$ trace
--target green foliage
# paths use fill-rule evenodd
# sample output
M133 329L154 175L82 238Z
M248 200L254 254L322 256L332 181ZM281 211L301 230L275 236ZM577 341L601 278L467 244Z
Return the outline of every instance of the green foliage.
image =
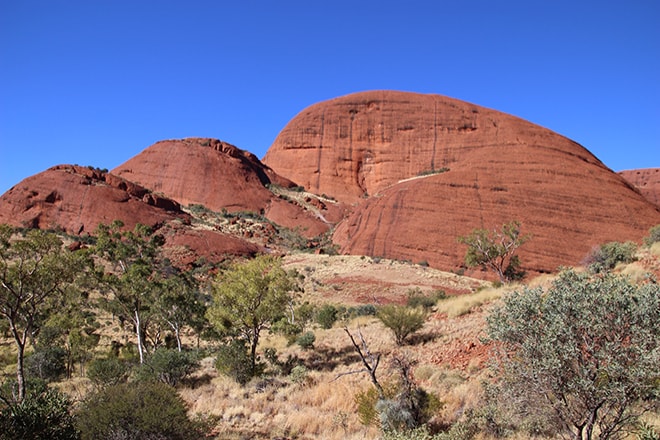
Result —
M133 231L120 231L124 224L120 221L116 221L109 225L102 224L96 229L97 241L96 252L114 265L114 272L102 274L100 286L104 295L101 306L121 319L131 323L135 334L140 363L144 361L150 322L156 317L155 301L162 291L162 272L164 261L160 253L160 249L164 242L164 238L145 225L137 224Z
M522 276L519 259L515 254L518 248L528 240L529 236L521 236L521 226L519 222L513 221L503 225L500 231L489 231L485 229L474 229L469 235L458 237L459 242L468 246L464 262L470 267L481 266L493 270L498 276L501 282L505 283Z
M24 354L28 339L37 336L46 319L65 303L66 299L74 296L76 282L81 279L91 262L87 253L83 251L70 251L63 247L63 243L56 235L38 230L30 230L20 237L11 237L19 232L6 225L0 225L0 317L8 322L17 350L17 381L19 389L18 401L22 400L26 393L24 373Z
M403 345L407 337L416 332L422 328L426 319L426 314L423 310L390 304L390 305L383 306L378 309L377 316L384 325L393 332L397 345Z
M587 257L585 262L592 273L597 273L606 272L614 269L618 263L622 263L626 264L634 261L634 255L637 249L637 245L633 242L608 242L593 249Z
M444 299L447 297L446 293L442 290L436 290L429 294L424 294L420 288L410 289L407 294L406 306L413 308L424 308L425 310L429 310L433 308L437 303L440 299Z
M640 440L660 440L660 432L650 425L643 422L638 428L637 439Z
M256 371L257 356L256 351L261 333L286 314L287 306L293 302L292 293L296 286L294 278L282 269L281 259L270 256L259 256L243 264L236 264L220 274L213 286L213 301L207 312L207 317L212 325L221 333L231 338L237 338L247 343L250 349L251 370Z
M290 380L294 383L300 385L305 384L309 379L309 372L307 368L303 365L298 365L293 367L289 375Z
M171 386L175 386L195 371L198 367L199 363L196 357L193 353L163 348L160 348L148 357L142 365L138 368L136 376L137 380L148 381L159 381Z
M582 439L591 439L595 430L599 430L601 439L613 438L614 434L635 421L639 415L657 403L660 392L657 369L660 364L660 286L653 284L634 285L626 278L608 274L594 277L569 271L562 274L547 291L537 288L512 293L504 299L503 305L495 310L488 319L488 333L498 349L494 367L496 375L501 378L499 391L501 400L511 402L521 414L532 408L564 432Z
M82 403L77 415L77 424L82 440L111 439L157 439L180 440L197 439L202 437L194 423L188 418L185 404L172 387L159 382L139 382L112 386L92 395Z
M111 357L94 359L90 362L87 368L87 377L98 387L105 387L119 384L126 381L130 369L130 365L128 362L120 360L119 358L112 356Z
M659 224L649 229L649 235L644 239L645 245L650 246L657 242L660 242L660 224Z
M52 382L60 380L66 373L66 353L64 349L56 345L50 345L44 346L40 345L33 353L26 357L25 362L26 373L32 377L36 377L47 382Z
M238 383L242 385L246 384L261 371L261 366L256 363L253 367L245 342L239 339L235 339L228 343L219 347L215 365L218 372L233 379Z
M324 329L330 329L338 319L338 308L331 304L325 304L319 308L316 317L316 322Z
M304 349L309 349L313 348L316 338L314 333L310 331L308 331L299 336L296 341L298 345Z
M37 393L29 393L22 402L10 406L0 407L0 440L30 439L35 440L73 440L78 439L78 434L74 424L74 419L71 413L71 403L64 394L55 389L45 388Z

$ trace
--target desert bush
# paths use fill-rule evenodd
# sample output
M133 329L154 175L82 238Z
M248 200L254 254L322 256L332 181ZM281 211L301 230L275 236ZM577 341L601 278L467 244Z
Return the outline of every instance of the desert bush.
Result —
M71 413L71 404L68 398L60 391L43 387L39 392L30 392L22 402L0 408L0 440L26 439L39 440L73 440L79 438L74 423L74 418Z
M67 353L63 348L55 345L40 347L31 354L25 358L25 368L28 375L41 379L47 382L57 381L64 377L67 371L66 365Z
M171 386L175 386L197 369L199 365L197 358L193 353L185 352L172 349L157 349L139 368L136 375L138 380L147 381L159 381Z
M512 403L519 414L525 414L532 408L539 416L560 429L560 433L588 440L594 437L597 428L601 440L612 438L637 420L641 414L652 409L660 393L660 384L657 380L657 367L660 363L660 286L652 283L633 285L627 278L610 274L595 276L568 271L560 275L547 291L537 288L512 293L488 318L487 331L496 348L494 371L500 381L499 398Z
M284 336L286 338L288 345L294 344L302 332L302 326L297 323L291 323L287 317L282 317L279 321L275 322L270 328L270 332Z
M338 309L334 305L330 304L325 304L319 308L316 317L316 322L324 329L330 329L338 319Z
M586 258L585 262L590 272L595 273L607 272L615 268L618 263L631 263L634 259L634 255L637 249L637 245L632 242L608 242L593 249Z
M361 305L349 307L348 309L338 308L338 315L339 319L352 319L357 317L368 316L375 316L377 313L377 307L372 304L361 304Z
M220 347L218 351L215 365L218 372L232 378L238 383L242 385L246 384L264 368L258 362L253 370L251 359L246 344L239 339L235 339L230 342Z
M412 308L416 308L421 307L427 310L431 309L436 305L438 301L447 297L447 296L444 290L435 290L429 294L425 294L418 288L410 289L407 293L406 305Z
M185 404L171 386L158 382L138 382L112 386L92 395L82 403L77 415L77 424L82 440L109 439L136 440L140 439L155 440L165 439L172 440L191 440L203 437L195 424L188 418Z
M386 305L378 309L377 316L386 327L392 331L397 345L403 345L407 337L421 329L423 327L426 317L426 313L422 310L409 308L409 307L393 305Z
M305 333L304 333L297 338L297 344L304 349L309 349L313 348L316 338L313 332L309 331Z
M309 371L305 366L301 365L296 365L291 371L289 375L289 379L294 383L301 385L307 382L309 378Z
M645 245L650 246L657 242L660 242L660 224L653 227L649 229L649 235L644 239Z
M93 360L88 364L86 373L88 378L98 387L104 387L118 384L126 381L130 369L130 365L128 362L120 360L119 358L112 356L107 358L98 358Z

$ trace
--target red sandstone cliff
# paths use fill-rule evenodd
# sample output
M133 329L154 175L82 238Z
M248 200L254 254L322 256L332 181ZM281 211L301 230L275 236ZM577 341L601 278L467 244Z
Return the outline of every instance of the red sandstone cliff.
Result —
M315 211L305 210L300 206L276 196L265 186L272 184L288 188L296 185L292 181L280 176L264 165L252 154L227 143L213 139L196 139L188 139L164 141L158 142L116 168L111 172L129 180L133 181L175 200L183 205L200 204L214 211L226 210L230 212L243 211L250 211L262 214L273 222L291 229L297 229L307 237L314 237L327 231L331 225L324 216Z
M594 245L608 241L640 240L652 225L660 223L660 210L645 199L622 178L605 166L582 146L549 130L510 115L442 96L386 91L375 91L354 94L315 104L301 112L281 132L264 158L264 162L278 173L318 193L325 193L347 202L360 202L350 217L338 226L334 238L344 252L428 262L443 269L454 269L461 266L465 249L455 238L477 228L494 228L511 220L521 220L524 232L535 237L520 250L523 264L528 271L552 271L561 265L578 264ZM433 171L438 174L401 182Z
M646 169L627 170L619 172L620 175L638 189L646 198L660 208L660 168L650 168Z

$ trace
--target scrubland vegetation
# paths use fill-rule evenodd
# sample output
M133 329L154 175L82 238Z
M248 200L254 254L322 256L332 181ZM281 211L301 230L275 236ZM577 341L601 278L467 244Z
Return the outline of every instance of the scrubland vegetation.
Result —
M523 284L514 282L518 262L511 250L524 243L517 222L502 228L515 245L501 249L506 258L493 268L506 284L476 289L471 294L449 295L441 290L412 286L386 303L343 303L345 292L319 294L304 287L321 283L311 279L314 270L293 270L283 259L267 256L217 267L201 266L178 269L159 251L163 239L139 224L134 231L121 232L120 224L100 226L97 240L88 247L71 252L55 234L0 227L0 342L0 367L4 376L0 394L0 438L67 439L181 439L204 438L233 439L359 439L368 438L401 439L660 439L659 395L660 391L660 288L651 272L659 273L660 226L651 230L643 248L630 243L605 243L585 258L585 267ZM484 249L490 233L482 231L471 236ZM474 264L488 264L483 255L472 254Z

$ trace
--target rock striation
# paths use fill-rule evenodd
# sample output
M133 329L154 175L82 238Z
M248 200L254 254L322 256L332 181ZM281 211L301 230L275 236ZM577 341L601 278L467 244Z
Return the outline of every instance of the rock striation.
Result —
M554 132L516 117L472 104L442 96L389 91L372 91L354 94L315 104L301 112L282 130L265 156L263 161L279 174L297 182L314 192L327 194L355 206L351 215L337 227L334 237L342 252L427 262L434 267L453 270L461 267L466 249L456 239L476 228L495 228L511 220L521 221L524 232L534 236L520 251L524 269L536 272L551 272L561 265L579 264L593 246L608 241L640 240L652 225L660 223L660 210L582 146Z
M642 195L657 206L660 207L660 168L648 168L646 169L627 170L619 172L619 174L641 192Z
M289 229L297 229L306 237L314 237L328 231L332 225L317 211L307 210L296 204L275 195L267 186L272 185L288 188L297 186L294 182L280 176L259 161L253 154L216 139L190 138L188 139L161 141L149 147L113 170L113 174L138 183L156 192L161 193L183 205L200 205L217 212L224 210L228 212L249 211L263 215L270 220Z

